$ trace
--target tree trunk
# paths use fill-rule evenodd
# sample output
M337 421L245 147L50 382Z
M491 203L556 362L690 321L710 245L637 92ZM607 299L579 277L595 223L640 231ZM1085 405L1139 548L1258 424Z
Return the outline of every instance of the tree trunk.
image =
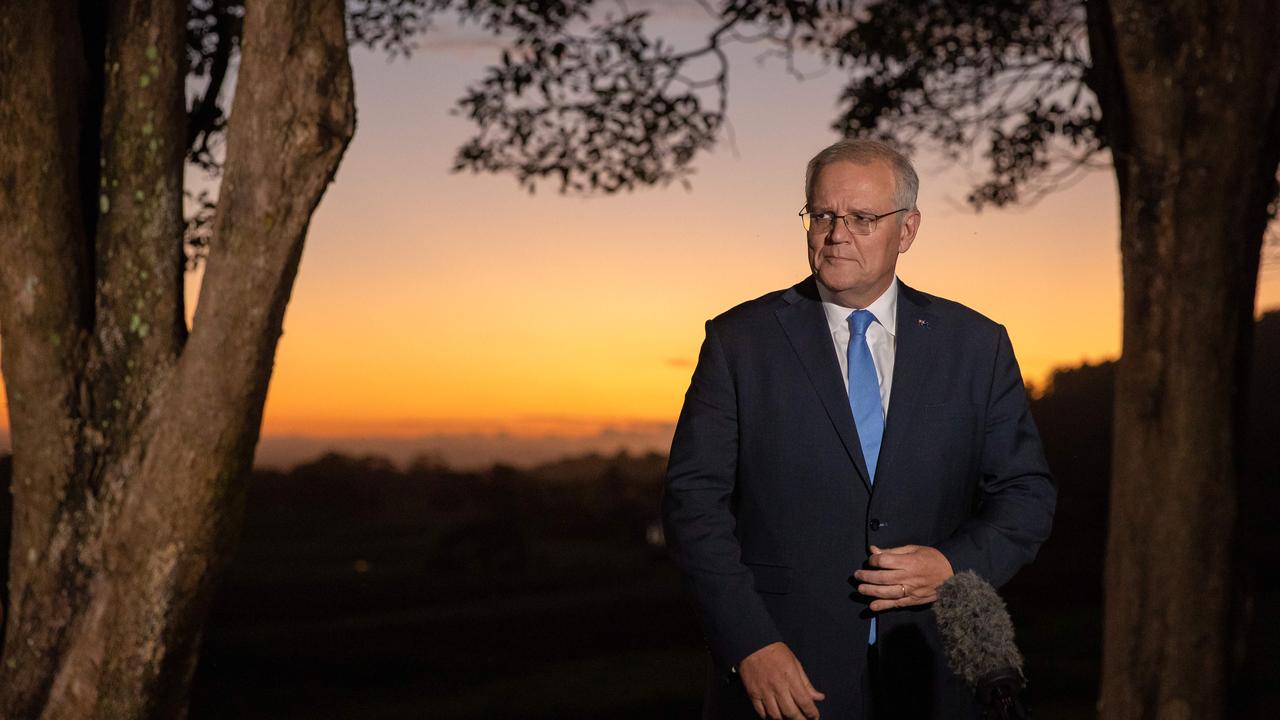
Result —
M1238 461L1260 249L1280 157L1280 65L1274 62L1274 39L1280 36L1280 7L1276 3L1112 0L1090 3L1090 42L1098 75L1090 79L1098 92L1119 184L1124 305L1123 353L1117 369L1100 714L1102 718L1205 719L1225 717L1228 646L1233 631L1232 596Z
M8 603L0 665L0 718L181 718L211 593L234 542L273 360L308 223L354 132L354 100L341 0L248 2L234 113L229 123L225 168L211 251L193 326L188 337L182 306L182 170L186 136L184 31L187 9L185 0L133 0L111 3L102 23L74 0L0 5L0 231L0 360L9 394L14 506Z

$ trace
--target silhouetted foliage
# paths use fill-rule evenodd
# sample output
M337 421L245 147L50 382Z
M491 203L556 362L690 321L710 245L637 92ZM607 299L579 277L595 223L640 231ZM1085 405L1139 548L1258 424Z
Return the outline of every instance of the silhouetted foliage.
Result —
M707 11L709 27L704 44L682 49L646 32L647 11L628 12L624 3L576 0L348 0L348 29L351 42L401 58L411 55L419 38L444 14L502 36L506 46L495 63L459 100L456 109L474 122L478 132L458 150L453 169L511 174L531 192L541 180L553 180L561 192L614 192L679 180L686 185L695 155L714 146L726 118L729 64L724 49L732 43L757 43L785 61L796 76L795 54L804 51L849 74L833 127L842 134L881 137L909 149L925 141L951 159L973 162L979 152L986 175L977 179L968 199L977 207L1031 201L1082 176L1084 170L1108 165L1100 152L1109 148L1094 87L1100 80L1091 65L1083 0L1011 0L995 3L959 3L943 0L862 3L851 0L732 0L698 3ZM189 162L217 175L217 147L227 117L218 97L238 50L243 0L191 0L188 46L192 84L203 89L190 108ZM204 219L198 203L188 210L194 254L199 259Z
M226 113L219 96L229 78L233 58L238 55L244 15L243 2L234 0L190 0L187 30L188 83L201 89L188 105L188 162L209 172L216 172L220 164L215 152L226 126Z
M845 135L877 135L911 148L918 137L928 137L950 156L958 159L982 147L990 176L978 184L969 197L976 206L1013 203L1055 188L1083 167L1106 145L1098 105L1088 86L1090 70L1083 3L1058 0L1015 0L997 3L959 3L933 0L919 3L878 3L869 8L866 19L837 34L827 47L818 47L839 66L851 70L851 79L839 99L844 109L833 127Z
M782 59L797 77L796 53L805 52L848 74L833 127L842 134L880 137L909 149L925 141L948 158L984 167L967 198L976 207L1032 201L1083 176L1086 169L1106 166L1108 144L1095 91L1102 79L1091 64L1083 0L1009 0L993 3L959 3L943 0L862 3L851 0L732 0L698 3L709 15L705 43L684 50L646 32L647 11L628 12L624 3L563 0L347 0L350 42L402 58L413 54L417 38L432 29L442 14L485 28L507 44L494 65L457 101L457 110L475 123L478 132L458 149L453 169L511 174L529 191L551 179L562 193L614 192L678 180L687 185L695 156L713 146L727 117L729 64L724 49L732 43L753 43ZM243 0L191 0L188 30L189 81L201 90L189 105L188 161L216 177L227 98L219 97L239 52ZM193 267L206 255L213 204L206 194L188 196L188 253ZM1272 258L1280 243L1273 236L1266 246Z
M1106 145L1099 108L1091 89L1084 4L1061 0L1016 0L998 3L958 3L941 0L872 3L790 0L732 0L715 7L702 3L713 25L703 46L682 50L645 35L643 11L605 20L580 35L553 23L517 35L497 66L461 100L462 109L479 126L479 134L461 148L455 168L514 173L528 188L544 176L558 179L561 191L615 191L684 177L696 152L710 148L726 115L728 65L723 48L737 41L767 45L795 71L795 53L806 50L850 75L833 128L845 135L876 135L908 148L926 139L953 159L962 159L981 147L988 173L969 194L971 203L1000 205L1033 198L1079 175Z
M711 147L727 106L727 69L723 48L734 41L768 45L793 68L796 51L808 51L850 75L833 128L845 135L876 135L908 148L925 139L956 160L981 148L988 172L969 195L974 205L1002 204L1033 198L1079 174L1106 145L1097 102L1088 86L1090 73L1083 3L1060 0L1016 0L998 3L957 3L944 0L870 3L791 0L734 0L706 10L715 23L703 47L681 51L644 36L643 12L596 28L588 38L562 33L519 38L512 55L462 101L482 132L461 151L459 167L515 172L522 182L559 172L562 189L611 191L639 184L654 184L685 173L694 152ZM597 139L662 138L670 133L662 118L680 126L697 120L697 128L671 147L649 146L648 172L637 172L629 155L592 154ZM616 105L615 88L653 99L640 118L608 118L609 109L630 110L631 104ZM567 73L558 52L581 49L608 61L577 64ZM529 142L530 126L539 122L544 142ZM603 111L565 101L575 93ZM663 97L671 85L690 90L678 98ZM708 73L702 58L714 59ZM562 148L554 139L577 144Z
M644 544L646 527L655 520L665 458L656 454L633 457L623 452L610 458L592 454L523 469L500 464L486 471L458 472L430 459L400 471L383 458L369 456L356 458L331 453L286 472L256 470L250 485L244 534L296 539L410 536L435 539L437 553L424 561L457 570L480 570L510 563L521 565L527 560L520 546L544 540L606 538L623 543Z
M1022 571L1014 582L1020 585L1038 586L1039 590L1092 602L1100 602L1102 590L1102 569L1107 532L1113 396L1115 363L1108 362L1055 371L1048 391L1031 402L1031 409L1041 435L1047 459L1057 481L1059 492L1052 534L1035 563ZM1066 577L1075 579L1070 582L1061 582Z

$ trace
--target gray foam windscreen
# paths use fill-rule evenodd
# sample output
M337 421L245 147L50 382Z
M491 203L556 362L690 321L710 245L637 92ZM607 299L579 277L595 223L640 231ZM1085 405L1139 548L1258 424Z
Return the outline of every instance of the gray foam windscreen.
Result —
M1013 625L1005 604L992 586L972 571L966 571L952 576L938 588L938 598L933 608L951 669L976 688L981 679L997 671L1013 669L1022 677L1022 656L1015 644Z

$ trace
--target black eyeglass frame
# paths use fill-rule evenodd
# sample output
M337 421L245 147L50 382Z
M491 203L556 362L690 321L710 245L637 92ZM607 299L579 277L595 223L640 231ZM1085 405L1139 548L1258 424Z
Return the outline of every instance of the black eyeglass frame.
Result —
M881 214L869 216L859 213L848 213L843 215L832 213L834 219L839 219L843 221L846 228L850 233L858 235L868 235L874 233L880 219L901 212L908 212L911 208L901 208ZM798 214L801 218L806 233L811 231L813 212L809 210L807 203ZM851 226L848 219L852 217L864 219L870 227L866 233L860 233ZM833 220L832 229L836 226Z

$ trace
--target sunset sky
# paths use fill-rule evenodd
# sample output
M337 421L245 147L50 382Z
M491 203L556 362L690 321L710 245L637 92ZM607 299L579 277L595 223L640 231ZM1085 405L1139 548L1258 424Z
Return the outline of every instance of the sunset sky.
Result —
M424 39L421 51L408 61L355 50L358 132L313 221L279 346L265 413L263 435L410 437L504 432L520 436L583 436L669 426L678 412L707 319L746 299L793 284L808 273L798 212L803 202L803 167L812 154L832 141L839 73L798 82L777 59L760 62L761 47L733 48L729 106L732 134L696 162L691 191L675 185L608 197L562 197L549 184L530 197L511 177L450 174L452 156L473 130L465 119L448 113L454 101L497 55L497 46L483 35L444 26ZM978 167L951 166L928 154L914 158L922 181L919 203L924 218L915 246L899 260L899 277L917 288L960 301L1007 325L1026 379L1040 384L1052 368L1115 357L1120 347L1120 281L1116 193L1111 171L1101 171L1028 207L974 213L963 200ZM1280 307L1280 272L1272 265L1262 275L1258 310ZM664 17L668 34L688 40L708 25L704 17Z

